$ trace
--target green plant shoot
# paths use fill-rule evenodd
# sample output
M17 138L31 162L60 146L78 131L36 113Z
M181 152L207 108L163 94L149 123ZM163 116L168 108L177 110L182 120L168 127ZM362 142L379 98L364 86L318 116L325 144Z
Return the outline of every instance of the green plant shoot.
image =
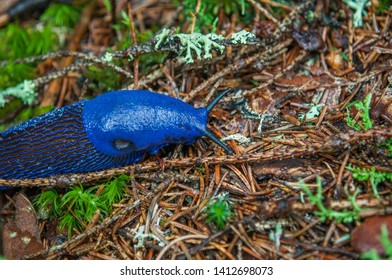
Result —
M370 181L374 197L379 198L378 190L377 188L380 183L386 181L388 181L392 182L392 173L384 172L380 172L376 171L374 167L370 168L370 170L368 170L364 168L362 169L359 167L354 168L350 166L345 167L352 172L352 174L353 178L359 181L365 181L369 180Z
M228 195L226 194L222 194L215 199L211 199L208 204L205 210L204 211L207 215L207 217L206 222L210 222L214 223L219 230L224 228L229 221L234 215L234 212L232 211L233 205L228 199Z
M347 125L359 131L363 128L364 130L368 130L372 128L373 127L372 122L370 118L370 107L372 96L372 94L368 94L363 102L361 101L356 101L349 104L346 109L347 110L347 114L346 119ZM351 118L350 113L348 108L354 105L355 106L357 110L361 111L360 116L362 120L362 122L356 123L358 122Z
M305 182L301 181L301 188L305 193L308 197L308 201L318 208L318 211L314 211L314 215L319 217L322 222L329 220L335 220L339 222L349 223L355 220L359 219L359 214L361 210L356 204L355 201L356 196L361 192L357 189L352 196L346 191L348 198L352 205L353 210L350 211L346 210L340 211L336 211L332 209L328 209L324 206L323 202L322 187L322 182L320 178L321 177L317 177L317 185L316 194L313 194L309 187L307 186Z

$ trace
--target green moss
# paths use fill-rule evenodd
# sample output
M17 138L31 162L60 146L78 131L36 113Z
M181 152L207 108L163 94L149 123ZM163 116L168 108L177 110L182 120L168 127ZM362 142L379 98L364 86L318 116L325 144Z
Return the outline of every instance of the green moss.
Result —
M390 0L378 0L378 7L377 5L376 10L378 14L382 14L383 12L388 10L388 8L392 6L392 1Z
M207 214L206 223L211 222L215 224L218 229L223 229L230 220L233 216L234 218L234 213L232 209L233 208L233 204L229 201L228 196L227 194L222 194L215 199L211 199L206 208L203 212Z
M371 4L369 0L342 0L346 5L354 11L353 18L353 25L356 29L356 27L361 27L363 24L363 15L367 16L367 13L365 9L369 4Z
M104 68L97 66L89 66L85 74L86 77L92 81L89 84L89 88L96 92L104 92L121 88L121 75L118 73L110 69Z
M4 67L0 67L0 90L10 87L11 87L25 80L31 80L35 78L36 76L36 72L35 67L30 64L17 64L9 63Z
M78 20L80 15L81 7L68 5L59 3L52 3L45 11L41 16L40 19L45 22L49 25L53 26L70 27L74 26Z
M25 25L21 26L17 23L11 23L0 30L0 36L1 40L0 49L0 60L6 60L10 62L6 65L0 68L0 90L12 87L24 81L31 80L37 77L36 69L30 64L13 64L14 59L40 55L58 49L60 45L60 37L66 31L58 27L63 26L72 27L79 18L79 7L62 4L53 3L44 13L40 18L45 24L36 24L28 26ZM31 100L22 99L25 103L30 104ZM7 101L3 98L3 103Z
M113 204L121 201L124 197L127 186L127 181L129 181L130 177L125 175L121 175L116 178L105 183L104 188L98 195L97 190L102 186L100 185L86 189L81 185L70 187L70 190L63 195L59 194L56 190L49 190L35 197L34 203L38 209L39 216L43 219L52 218L59 218L59 227L62 229L67 229L68 236L71 236L73 231L76 230L81 231L91 220L96 211L99 210L102 218L109 214L112 210Z
M9 60L42 54L53 50L57 47L59 42L57 34L52 31L52 26L47 25L40 29L32 26L22 27L15 23L7 25L6 27L0 30L0 36L2 39L2 43L0 46L0 59L5 59Z
M243 21L249 24L252 17L250 10L250 4L244 0L205 0L201 1L201 5L198 13L197 14L197 19L194 32L208 31L206 32L215 31L219 10L222 9L226 15L239 14L242 22ZM182 12L184 20L191 18L191 14L196 14L197 0L185 0L181 2L179 1L172 1L177 5L182 5L184 8Z

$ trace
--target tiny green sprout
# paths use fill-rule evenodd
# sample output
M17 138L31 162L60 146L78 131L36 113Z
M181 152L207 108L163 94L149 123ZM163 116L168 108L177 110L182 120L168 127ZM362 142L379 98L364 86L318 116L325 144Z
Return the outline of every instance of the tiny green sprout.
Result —
M112 10L112 5L110 0L103 0L103 5L104 3L105 8L109 14Z
M101 59L103 62L108 62L108 63L113 61L113 53L107 52L105 54Z
M345 167L352 172L352 174L353 178L359 181L365 181L369 180L371 184L372 190L375 198L379 198L380 197L378 193L378 184L385 181L391 181L392 183L392 173L384 172L380 172L376 171L374 167L371 167L369 170L365 168L361 169L360 167L353 168L350 164L350 166Z
M34 82L30 80L26 80L21 83L13 87L10 87L0 91L0 107L3 107L6 103L6 97L9 96L13 96L21 99L24 103L29 105L31 104L35 101L37 94L36 90L36 86Z
M245 15L246 1L245 0L241 0L239 1L241 5L241 15Z
M355 202L356 197L360 191L356 190L353 195L350 195L347 190L345 190L348 198L352 205L353 210L349 211L345 210L339 212L332 209L328 209L324 206L323 202L322 187L322 183L320 177L317 177L317 185L316 194L313 194L305 182L301 181L301 187L302 191L306 193L310 202L318 208L318 211L315 211L313 214L319 217L321 222L328 220L335 220L340 223L340 222L347 223L353 222L355 220L359 219L359 214L361 210Z
M379 238L380 242L384 249L386 258L384 258L379 255L376 249L374 249L374 248L369 251L362 254L361 257L362 259L377 260L392 260L392 242L390 238L389 237L389 232L387 227L384 223L381 228L381 234Z
M232 43L237 44L247 44L250 39L254 39L256 38L255 34L249 32L245 30L242 30L242 31L235 33L234 32L231 36Z
M363 126L364 130L368 130L372 128L373 127L372 122L370 118L370 107L372 96L372 94L368 94L363 102L361 101L355 101L351 103L346 107L347 113L346 119L347 125L359 131L360 131ZM354 105L355 106L357 110L361 111L360 116L362 120L362 122L358 123L353 119L351 118L349 110L349 106L350 107Z
M348 62L349 58L348 60L348 56L344 51L340 51L342 52L339 52L340 56L342 57L344 61Z
M204 211L207 215L207 217L206 222L210 222L214 223L219 230L223 229L229 221L234 215L234 212L232 211L233 205L228 199L228 195L226 194L222 194L218 196L217 195L216 199L211 199L208 204L205 210Z
M196 170L198 170L201 174L205 174L206 172L206 171L205 167L201 166L203 167L197 167Z
M342 2L346 3L348 7L354 10L353 20L353 24L355 28L360 27L363 25L363 15L367 16L367 13L364 8L370 4L369 0L342 0Z
M306 13L305 17L308 22L312 22L316 17L314 11L310 10Z
M121 20L122 24L123 24L129 29L131 29L131 22L129 17L127 13L123 10L121 12L122 22Z
M280 240L282 236L283 232L282 226L279 222L276 226L276 227L275 231L271 231L269 234L269 240L275 242L275 248L278 249L279 249L280 245Z

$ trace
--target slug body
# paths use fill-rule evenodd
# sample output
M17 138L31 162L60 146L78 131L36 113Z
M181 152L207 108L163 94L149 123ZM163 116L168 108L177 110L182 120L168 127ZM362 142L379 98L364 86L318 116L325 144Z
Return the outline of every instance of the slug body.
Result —
M196 109L190 105L172 97L147 91L137 90L126 90L105 93L89 101L82 101L75 104L66 106L30 120L12 128L0 134L0 179L15 179L40 178L58 174L81 173L96 171L128 165L140 161L144 153L154 154L164 146L175 143L192 144L197 138L210 133L206 127L209 108Z

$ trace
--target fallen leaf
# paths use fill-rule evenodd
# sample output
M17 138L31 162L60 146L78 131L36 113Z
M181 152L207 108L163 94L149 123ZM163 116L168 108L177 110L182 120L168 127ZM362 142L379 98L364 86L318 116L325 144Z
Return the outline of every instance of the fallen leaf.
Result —
M386 225L389 232L392 233L392 215L387 216L375 216L367 218L361 225L354 229L351 235L351 244L354 249L359 253L365 253L375 248L380 256L385 256L385 252L383 247L379 240L381 233L381 228L384 223ZM389 238L391 239L391 233Z
M8 259L20 259L24 256L38 252L44 248L39 236L39 227L36 213L30 201L22 194L18 194L16 198L16 204L15 219L5 224L3 232L3 236L4 256Z

